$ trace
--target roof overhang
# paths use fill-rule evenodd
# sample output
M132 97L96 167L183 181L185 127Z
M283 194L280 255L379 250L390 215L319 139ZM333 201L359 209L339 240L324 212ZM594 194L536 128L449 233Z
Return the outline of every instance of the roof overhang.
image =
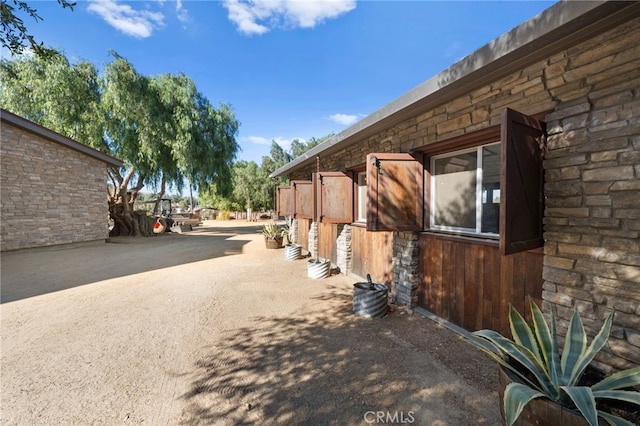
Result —
M318 156L329 155L354 143L484 85L603 32L640 15L640 2L630 1L561 1L494 40L408 92L326 141L273 172L270 177L282 176L312 164Z
M123 161L115 158L62 135L31 121L3 109L0 109L0 121L5 122L46 139L104 162L113 167L122 167Z

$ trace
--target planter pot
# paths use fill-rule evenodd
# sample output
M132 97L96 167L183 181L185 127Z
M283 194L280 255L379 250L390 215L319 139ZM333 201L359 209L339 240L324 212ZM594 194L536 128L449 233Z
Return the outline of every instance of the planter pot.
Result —
M369 282L354 283L353 298L353 311L358 316L374 318L384 317L387 313L388 288L386 285Z
M308 262L308 276L313 279L320 279L325 278L330 276L330 261L327 259L310 259Z
M285 260L291 261L296 260L301 258L301 254L302 248L300 245L296 244L287 244L284 248L284 254Z
M278 249L283 247L283 238L281 237L269 238L271 237L265 237L265 245L267 249Z
M552 426L556 425L569 426L588 426L588 422L584 418L579 412L563 407L546 398L536 398L527 404L514 424L516 426ZM502 419L502 425L506 424L505 419L503 399L505 389L508 384L514 382L507 371L503 368L499 366L498 389Z

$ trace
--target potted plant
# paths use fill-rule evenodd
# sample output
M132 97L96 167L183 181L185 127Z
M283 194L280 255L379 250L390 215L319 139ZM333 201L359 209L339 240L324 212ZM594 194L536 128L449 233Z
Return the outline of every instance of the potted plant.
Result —
M289 215L285 219L285 224L281 229L281 234L283 237L285 242L284 245L284 254L285 260L296 260L302 258L302 247L298 244L292 243L292 219Z
M269 223L263 225L262 233L265 240L265 244L267 249L273 249L282 248L283 238L282 231L274 221L270 221Z
M292 244L291 237L292 223L292 219L290 216L286 216L288 217L285 217L285 223L283 227L281 229L281 234L286 242L285 245Z
M602 327L589 345L579 313L575 310L566 333L564 346L561 354L557 343L555 315L552 310L550 328L538 306L530 299L532 323L528 324L515 308L510 307L509 319L513 341L492 330L482 330L474 332L466 340L486 353L500 364L502 374L506 375L511 383L505 385L503 399L503 417L508 426L513 425L530 402L547 399L586 421L590 426L597 426L599 417L611 425L631 425L635 424L600 408L607 403L640 405L640 392L633 388L640 385L640 366L621 371L592 384L584 383L583 377L587 368L596 355L605 345L610 333L614 312L607 317ZM560 424L557 415L552 424Z

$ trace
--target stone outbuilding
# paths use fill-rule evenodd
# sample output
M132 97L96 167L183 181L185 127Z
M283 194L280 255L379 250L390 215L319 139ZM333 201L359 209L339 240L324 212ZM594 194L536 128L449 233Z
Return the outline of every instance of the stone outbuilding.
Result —
M278 213L294 217L298 241L314 256L329 258L341 271L387 284L394 302L471 330L489 328L508 334L508 304L524 313L531 298L548 314L556 309L559 333L564 334L573 309L578 309L592 337L613 308L616 314L608 349L597 359L602 370L614 370L640 364L640 2L571 1L558 3L496 39L272 174L289 177L291 185L278 187Z
M107 167L122 167L121 161L3 109L0 112L0 174L1 216L0 249L4 251L62 244L105 241L108 237Z

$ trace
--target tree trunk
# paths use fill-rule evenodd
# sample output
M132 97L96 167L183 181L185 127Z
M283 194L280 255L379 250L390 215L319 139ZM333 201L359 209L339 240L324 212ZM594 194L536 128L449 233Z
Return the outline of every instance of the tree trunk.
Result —
M144 177L140 175L136 187L129 191L127 188L130 180L133 175L133 171L132 171L124 178L118 177L120 184L109 197L108 203L110 216L114 222L114 226L109 235L113 237L116 236L141 236L141 232L139 223L134 214L133 209L133 203L139 191L144 185Z
M129 201L129 194L125 192L126 196L120 196L115 200L110 200L109 205L109 210L111 217L114 221L114 228L110 231L110 236L141 236L139 224L134 215L132 207Z
M153 213L154 216L158 216L159 214L160 207L161 201L164 196L165 191L166 187L166 180L164 176L164 174L161 181L160 189L157 195L157 198L154 206Z
M126 187L121 187L116 193L116 198L109 199L109 213L114 224L113 228L109 234L110 237L125 236L131 236L138 237L142 235L140 231L140 225L133 212L133 203L138 190L127 191Z

